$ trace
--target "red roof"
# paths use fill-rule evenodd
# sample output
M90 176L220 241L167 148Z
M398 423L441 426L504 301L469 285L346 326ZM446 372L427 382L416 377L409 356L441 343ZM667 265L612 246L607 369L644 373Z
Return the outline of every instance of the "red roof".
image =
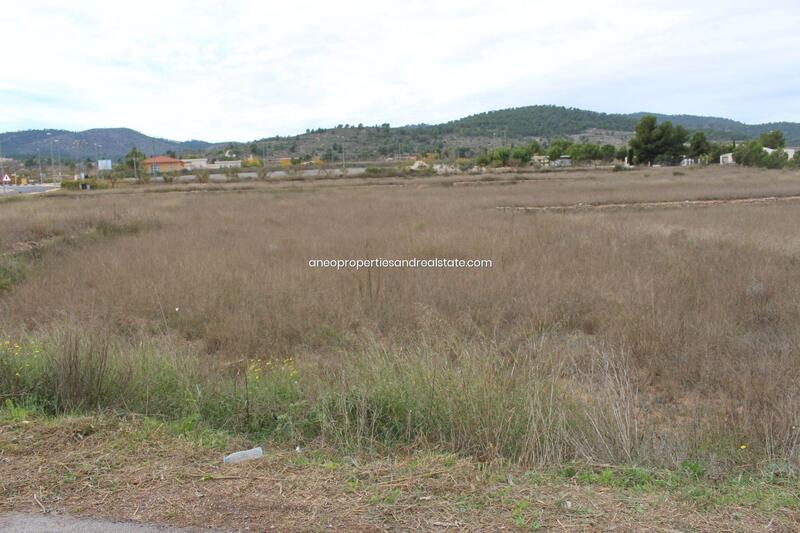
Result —
M165 164L170 163L175 164L175 163L183 165L183 162L181 160L166 156L158 156L150 158L144 160L143 163L148 164Z

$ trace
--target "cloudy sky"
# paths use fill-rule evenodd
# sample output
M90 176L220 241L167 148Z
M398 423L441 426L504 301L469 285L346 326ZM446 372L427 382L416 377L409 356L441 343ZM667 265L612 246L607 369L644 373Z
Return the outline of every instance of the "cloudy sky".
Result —
M800 121L800 7L795 0L697 0L547 1L521 0L287 1L207 0L115 2L86 0L6 0L0 10L3 21L0 85L0 131L50 127L78 130L96 127L130 127L151 135L176 139L246 140L345 123L436 123L487 110L536 104L554 104L610 112L646 111L724 116L751 123L785 120Z

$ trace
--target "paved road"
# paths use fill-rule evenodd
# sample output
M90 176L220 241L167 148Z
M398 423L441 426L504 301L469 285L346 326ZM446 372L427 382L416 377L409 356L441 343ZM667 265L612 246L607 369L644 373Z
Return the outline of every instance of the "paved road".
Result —
M193 530L178 529L128 522L120 522L72 517L64 515L48 514L32 514L12 513L10 514L0 515L0 533L150 533L186 533Z
M7 186L0 186L0 195L16 195L21 194L42 193L58 187L53 185L20 185L18 186L11 185Z

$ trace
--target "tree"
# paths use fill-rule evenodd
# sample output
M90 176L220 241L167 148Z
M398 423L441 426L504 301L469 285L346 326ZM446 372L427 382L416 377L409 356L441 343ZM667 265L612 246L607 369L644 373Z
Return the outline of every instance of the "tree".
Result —
M704 133L700 131L695 131L692 135L689 142L690 145L689 150L690 157L696 158L711 153L711 146Z
M556 160L568 152L569 147L574 143L567 139L556 139L549 143L547 151L547 155L551 161Z
M710 143L709 153L709 163L714 164L718 164L720 160L722 154L734 152L735 148L734 144L724 144L713 142L715 143Z
M641 118L635 128L635 136L631 139L630 144L637 162L642 163L650 164L654 161L658 154L658 142L656 129L657 127L657 120L655 116L648 115Z
M614 160L617 150L613 145L609 144L605 144L600 148L601 156L604 162L610 162Z
M567 154L575 161L588 161L597 160L602 158L602 151L598 145L587 143L581 143L579 144L573 144L567 148Z
M736 163L746 166L763 166L763 160L766 153L763 149L763 145L758 141L750 141L750 142L738 145L734 152L734 159Z
M492 162L500 166L507 166L509 161L511 157L511 149L506 147L501 147L492 151Z
M759 139L744 144L740 144L734 152L734 160L739 164L746 166L754 166L775 169L784 168L788 162L788 155L782 150L775 150L768 154Z
M685 151L684 143L688 140L688 131L681 126L675 127L669 120L657 125L656 116L648 115L643 117L636 126L634 138L630 141L630 145L633 150L636 161L642 164L651 164L655 162L672 164L684 155Z
M785 138L783 132L778 130L774 130L763 134L758 139L762 146L767 147L773 149L781 149L785 147L786 143Z
M520 166L525 165L530 162L531 154L527 147L519 146L512 149L511 153L510 158L514 161Z
M658 146L660 152L657 157L658 162L665 164L674 164L684 157L686 153L685 143L687 142L689 135L687 130L681 126L675 126L669 121L665 121L658 126L657 131L659 138Z

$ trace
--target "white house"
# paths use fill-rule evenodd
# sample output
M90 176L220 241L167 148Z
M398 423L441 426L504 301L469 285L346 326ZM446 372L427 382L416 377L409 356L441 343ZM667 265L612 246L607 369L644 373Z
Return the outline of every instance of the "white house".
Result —
M210 163L206 158L199 158L195 159L184 159L180 160L184 163L184 167L188 170L215 170L229 168L241 168L242 164L242 160L224 161L218 160L216 163Z
M207 159L203 158L199 158L195 159L184 159L180 160L184 163L184 168L191 171L191 170L204 169L208 168L209 163Z
M551 166L560 167L572 167L572 160L571 156L567 155L562 155L554 161L551 161Z
M242 168L242 160L225 160L227 161L216 160L218 161L211 166L214 168L220 169L229 168Z
M798 148L783 148L779 150L783 152L788 156L788 159L793 159L798 150ZM763 150L769 154L771 154L777 150L775 149L770 148L766 147L763 147Z
M728 165L735 164L733 153L729 153L721 154L720 159L720 165Z

